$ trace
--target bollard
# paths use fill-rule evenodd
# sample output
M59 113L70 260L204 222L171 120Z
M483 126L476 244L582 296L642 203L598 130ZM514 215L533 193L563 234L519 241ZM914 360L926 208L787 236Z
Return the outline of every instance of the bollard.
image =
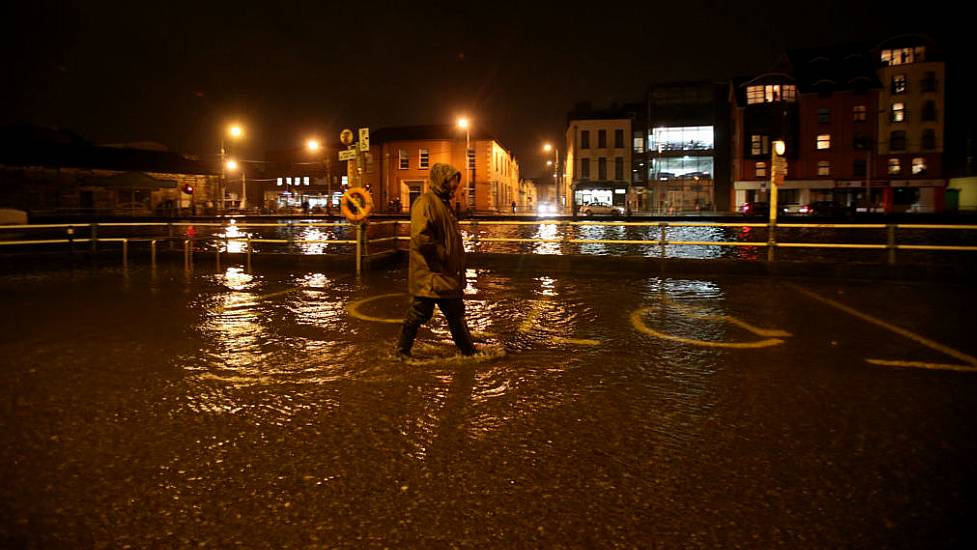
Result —
M896 251L897 247L896 242L896 224L887 224L887 247L888 265L895 265L896 261Z
M156 267L156 245L157 241L154 239L150 241L151 249L151 266L154 270Z
M187 238L184 242L184 249L185 269L189 268L191 261L191 241Z
M768 242L767 259L768 263L773 263L775 260L775 256L776 240L775 236L776 224L774 223L770 223L768 233Z
M122 242L123 246L122 251L123 249L123 268L127 267L128 251L128 239L123 239Z

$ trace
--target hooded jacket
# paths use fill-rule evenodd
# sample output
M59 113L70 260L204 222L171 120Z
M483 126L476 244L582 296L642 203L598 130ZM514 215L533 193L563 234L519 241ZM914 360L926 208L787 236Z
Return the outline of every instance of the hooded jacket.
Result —
M456 218L450 206L451 192L449 180L460 172L449 164L437 163L432 166L430 173L430 189L417 198L411 208L411 236L409 258L408 288L412 296L435 298L461 298L466 284L465 277L466 260L464 247Z

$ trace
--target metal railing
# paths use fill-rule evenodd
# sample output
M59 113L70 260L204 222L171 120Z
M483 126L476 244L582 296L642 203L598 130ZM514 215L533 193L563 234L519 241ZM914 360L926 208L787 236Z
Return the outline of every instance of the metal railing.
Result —
M977 252L977 246L964 245L899 243L897 231L977 231L977 225L907 224L798 223L782 224L730 222L663 222L571 221L542 219L529 221L501 220L468 220L458 222L471 233L469 241L477 250L483 243L554 243L564 245L597 244L635 246L658 246L660 257L665 258L667 246L746 247L767 248L767 261L775 262L777 249L805 248L870 250L887 251L887 263L894 264L898 250L958 252ZM98 250L99 243L121 243L123 262L128 262L129 243L146 242L150 247L152 262L156 261L157 244L161 242L183 242L185 257L190 258L193 253L193 243L200 241L223 242L226 251L232 241L242 243L249 269L255 244L313 244L354 246L358 272L363 258L369 257L369 246L392 242L394 251L400 249L399 242L409 240L409 236L400 234L402 226L409 228L409 222L390 220L358 225L342 222L276 222L272 223L180 222L132 222L45 224L0 226L0 235L12 231L64 230L64 237L36 239L1 239L0 246L89 243L93 252ZM777 241L777 233L793 229L816 229L885 230L886 242L846 243ZM702 228L754 228L767 230L767 239L750 241L699 240L668 240L668 230L685 227ZM261 229L337 228L354 232L354 238L341 238L316 239L255 237L251 235L229 236L226 230L231 227L238 229ZM603 227L658 228L658 239L602 239L576 238L570 235L573 227ZM481 236L478 229L488 226L538 226L554 225L563 230L563 235L557 238L538 238ZM160 228L166 227L166 235L143 237L108 237L99 235L108 228ZM196 237L191 228L222 228L224 233ZM390 227L389 236L369 237L367 227L373 230ZM218 246L216 252L219 263L221 250ZM81 230L87 230L87 236L77 234Z

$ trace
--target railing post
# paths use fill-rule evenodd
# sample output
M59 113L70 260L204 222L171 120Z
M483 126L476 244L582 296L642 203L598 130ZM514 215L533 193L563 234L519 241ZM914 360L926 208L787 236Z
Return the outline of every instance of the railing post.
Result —
M98 234L97 229L98 223L92 223L90 228L91 244L91 253L97 253L97 248Z
M767 259L768 263L773 263L775 260L776 238L775 234L776 228L776 224L772 222L768 224L768 236Z
M666 254L666 249L667 227L668 226L667 222L659 222L660 232L659 242L660 252L660 258L665 260Z
M128 251L128 239L124 238L122 241L123 247L123 267L127 267Z
M66 231L66 235L69 242L69 249L71 254L73 255L75 250L74 241L74 227L68 227Z
M473 250L475 250L479 247L480 241L479 242L478 221L473 219L471 224L473 235Z
M888 224L887 229L887 247L888 265L895 265L896 261L896 224Z
M355 224L356 242L356 252L355 250L356 259L355 263L356 269L356 274L359 278L361 274L362 266L362 257L363 239L362 224Z
M251 249L251 240L249 234L246 239L246 271L250 273L252 268L251 259L252 250Z
M151 266L154 270L156 266L156 244L158 240L154 239L150 241L151 249Z
M173 244L174 230L172 221L167 223L168 233L168 249L171 250L173 249Z
M191 246L191 239L184 239L184 249L185 269L188 269L191 262L191 253L192 255Z

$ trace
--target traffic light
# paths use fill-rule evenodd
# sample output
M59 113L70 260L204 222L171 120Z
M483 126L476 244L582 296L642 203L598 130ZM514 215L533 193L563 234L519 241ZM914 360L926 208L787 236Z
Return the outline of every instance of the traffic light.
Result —
M181 187L181 191L186 194L193 194L194 189L193 189L192 185L188 183L184 183Z

